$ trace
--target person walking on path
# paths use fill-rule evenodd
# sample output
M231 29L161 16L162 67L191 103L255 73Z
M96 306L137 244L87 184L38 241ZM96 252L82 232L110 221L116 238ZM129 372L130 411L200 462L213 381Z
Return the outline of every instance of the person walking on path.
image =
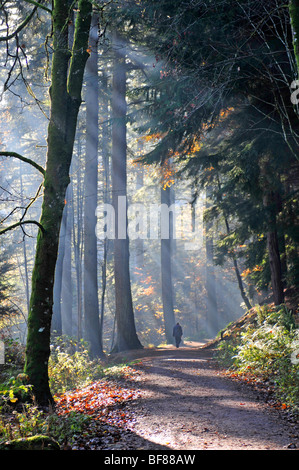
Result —
M179 347L181 340L182 334L183 336L183 331L181 326L178 321L178 323L174 326L173 331L173 335L175 339L177 349Z

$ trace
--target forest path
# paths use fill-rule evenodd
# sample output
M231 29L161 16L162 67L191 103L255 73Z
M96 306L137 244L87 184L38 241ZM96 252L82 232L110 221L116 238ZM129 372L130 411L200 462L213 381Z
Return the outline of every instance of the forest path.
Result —
M178 349L171 347L163 349L132 351L127 359L140 359L141 363L136 367L141 371L136 385L142 394L138 400L129 402L127 406L130 417L128 421L128 432L118 444L116 448L188 450L273 450L299 449L299 426L283 418L280 412L266 404L255 390L246 384L236 381L225 375L218 369L211 349L200 347L183 347Z

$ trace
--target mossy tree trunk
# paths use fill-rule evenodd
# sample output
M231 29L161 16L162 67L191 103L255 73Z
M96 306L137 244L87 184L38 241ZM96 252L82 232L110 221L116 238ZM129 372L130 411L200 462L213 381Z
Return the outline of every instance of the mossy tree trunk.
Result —
M299 77L299 0L290 0L289 5L289 9L292 28L293 38L294 51L296 60L298 75L298 79Z
M53 300L54 275L58 249L59 233L65 200L65 196L69 181L69 170L72 156L78 113L81 102L81 91L85 64L88 57L87 53L89 32L92 10L91 2L87 0L79 0L72 53L68 49L68 26L69 11L68 0L54 0L52 16L53 26L53 52L50 95L51 101L51 110L48 131L48 140L47 163L44 182L44 194L40 224L43 228L43 233L39 231L37 241L35 261L32 277L32 289L28 322L28 331L26 349L25 372L29 377L37 403L44 405L54 402L49 388L48 371L48 362L50 351L50 335Z

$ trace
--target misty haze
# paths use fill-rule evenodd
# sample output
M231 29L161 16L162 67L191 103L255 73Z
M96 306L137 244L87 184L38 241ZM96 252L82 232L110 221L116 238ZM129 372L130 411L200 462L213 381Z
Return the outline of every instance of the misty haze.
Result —
M99 1L42 0L38 2L9 0L0 2L0 221L0 394L20 401L27 386L40 406L55 406L56 394L80 387L71 377L85 373L84 384L93 378L89 365L104 374L105 364L133 351L170 351L174 354L218 345L223 359L245 365L247 351L241 339L268 320L288 330L288 350L280 355L288 358L288 377L295 377L297 369L299 241L298 235L299 131L297 89L299 62L296 40L299 2L290 1L288 9L280 0L207 2ZM83 362L76 372L61 372L73 361ZM17 377L18 393L9 391L9 377ZM183 333L176 342L174 327L179 322ZM298 395L297 378L292 381L296 406ZM280 401L290 406L284 394Z

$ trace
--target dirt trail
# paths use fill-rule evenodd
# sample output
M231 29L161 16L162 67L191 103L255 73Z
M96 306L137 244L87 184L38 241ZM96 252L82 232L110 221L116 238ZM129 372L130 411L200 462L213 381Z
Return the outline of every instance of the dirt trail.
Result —
M116 445L120 449L159 449L163 448L173 450L264 450L299 449L299 431L298 424L290 423L276 410L271 408L260 399L257 393L248 386L232 380L218 371L210 349L184 347L177 349L172 347L168 349L140 351L131 352L129 358L141 358L142 362L140 366L141 373L137 385L141 392L141 398L131 402L127 408L131 417L128 424L128 434Z

